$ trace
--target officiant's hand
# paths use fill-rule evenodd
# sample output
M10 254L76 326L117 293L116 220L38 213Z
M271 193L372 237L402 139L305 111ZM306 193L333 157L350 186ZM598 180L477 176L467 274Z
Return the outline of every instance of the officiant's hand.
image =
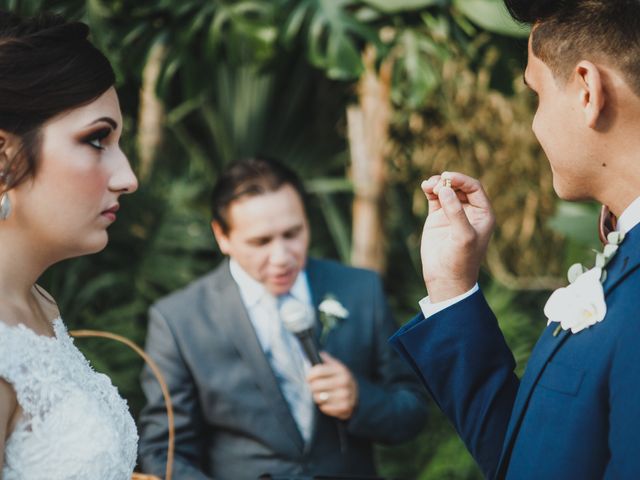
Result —
M421 253L424 280L431 301L435 303L458 296L473 288L478 279L480 265L484 258L495 222L495 218L488 198L479 181L463 174L452 172L443 172L443 174L434 176L423 182L421 187L428 200L429 212L423 229ZM451 180L451 186L445 186L444 178Z
M358 390L356 381L347 367L341 362L325 352L320 352L323 363L315 365L311 368L307 377L314 401L325 415L345 420L350 419L358 400Z

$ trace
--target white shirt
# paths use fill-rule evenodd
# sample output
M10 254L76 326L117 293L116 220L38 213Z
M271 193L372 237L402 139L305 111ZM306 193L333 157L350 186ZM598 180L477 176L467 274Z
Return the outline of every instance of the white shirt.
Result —
M638 197L625 209L618 219L616 227L616 230L626 233L635 227L640 221L640 197Z
M240 291L241 298L257 335L260 345L265 353L270 351L270 323L279 321L277 309L277 300L272 294L268 292L262 284L254 279L234 260L230 258L230 272ZM301 271L289 292L290 295L309 306L312 306L311 297L306 271ZM298 341L289 342L295 346L305 363L305 372L311 367Z
M419 304L425 319L439 312L452 305L461 301L470 296L480 289L477 283L470 290L459 296L437 303L432 303L427 296L420 300ZM640 223L640 197L638 197L625 209L618 219L616 227L616 230L626 233L633 229L636 225Z

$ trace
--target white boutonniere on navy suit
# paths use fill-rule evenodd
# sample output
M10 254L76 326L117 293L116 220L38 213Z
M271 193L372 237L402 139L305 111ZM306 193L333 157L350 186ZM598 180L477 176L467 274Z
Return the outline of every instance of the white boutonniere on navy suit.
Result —
M570 285L553 291L544 308L544 312L548 319L548 324L555 322L560 323L552 335L557 336L561 329L570 331L575 334L604 320L607 310L602 283L607 279L606 267L618 251L619 246L624 239L624 232L611 232L608 236L603 252L597 252L595 265L590 271L580 264L574 264L569 270L568 274Z

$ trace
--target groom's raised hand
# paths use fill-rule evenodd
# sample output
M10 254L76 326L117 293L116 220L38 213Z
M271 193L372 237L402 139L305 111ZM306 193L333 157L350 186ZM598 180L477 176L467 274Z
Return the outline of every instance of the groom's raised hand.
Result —
M488 198L479 181L463 174L452 172L445 172L430 178L422 183L421 187L428 200L429 212L424 226L421 247L421 253L424 281L432 303L436 303L461 295L473 288L478 279L480 265L484 258L495 222L495 218ZM450 181L450 186L445 185L445 180Z

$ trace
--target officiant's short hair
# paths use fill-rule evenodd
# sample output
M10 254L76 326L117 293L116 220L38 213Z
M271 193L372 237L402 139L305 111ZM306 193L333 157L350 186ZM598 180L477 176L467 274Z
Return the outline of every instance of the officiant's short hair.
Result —
M233 162L228 169L221 174L213 188L211 204L213 221L219 224L223 231L228 234L230 226L228 215L229 208L234 201L244 197L255 196L277 191L285 185L290 185L299 194L304 206L306 198L306 193L302 182L297 174L290 168L280 161L265 157L251 157Z
M622 73L626 82L636 95L640 96L640 24L640 1L636 0L505 0L505 4L513 17L520 22L533 24L531 39L533 53L549 67L556 78L562 82L566 82L577 63L581 60L601 61L605 60Z

